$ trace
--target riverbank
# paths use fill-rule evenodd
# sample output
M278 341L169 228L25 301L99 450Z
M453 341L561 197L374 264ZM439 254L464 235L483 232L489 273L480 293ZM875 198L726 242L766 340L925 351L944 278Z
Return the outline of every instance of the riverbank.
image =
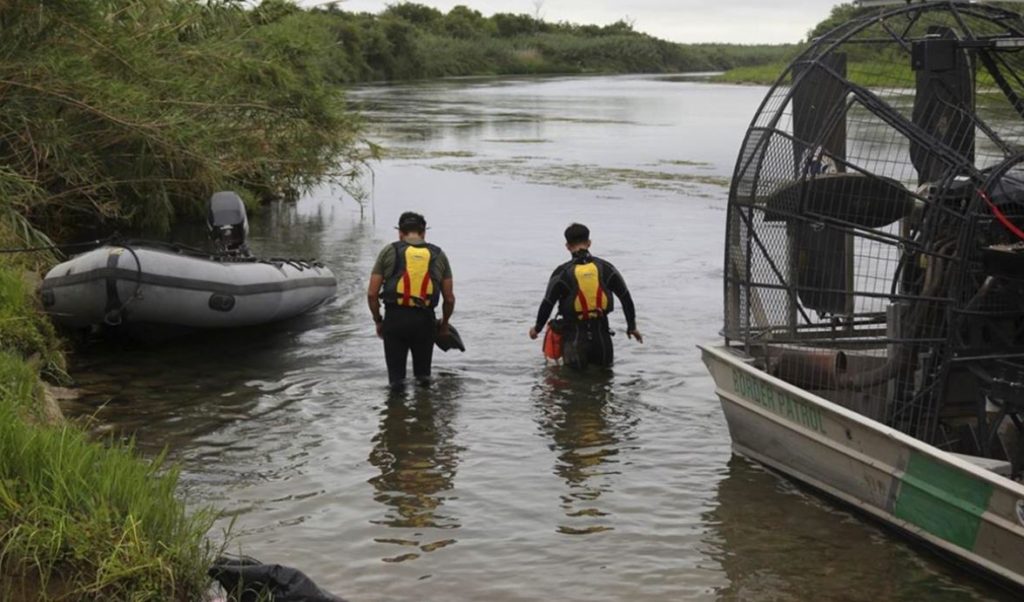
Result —
M214 517L210 510L188 511L182 501L176 498L177 470L165 466L160 457L152 461L139 460L129 443L92 440L78 424L64 421L46 391L42 377L61 379L63 364L58 338L37 306L27 261L6 258L0 261L0 459L0 600L70 599L75 600L201 600L209 582L206 575L212 552L204 540Z
M637 31L625 20L602 26L562 22L554 23L525 14L497 13L488 16L461 5L446 12L411 2L394 3L379 14L348 12L333 4L329 8L306 10L277 1L274 19L295 24L305 30L320 29L336 41L325 49L331 56L329 76L341 83L408 80L474 75L585 74L697 72L717 71L775 61L791 52L792 45L690 44L671 43Z
M359 121L319 65L323 49L281 24L231 4L208 5L164 0L40 3L33 0L15 0L0 7L0 21L6 34L0 41L0 194L0 249L47 247L118 230L164 233L177 221L204 215L206 198L217 189L236 189L254 206L264 199L292 195L326 179L348 184L375 148L361 140ZM3 253L0 257L0 494L0 600L23 599L192 601L202 599L210 581L206 575L213 550L206 537L215 517L209 509L192 510L177 495L178 469L165 464L161 455L144 459L129 442L94 438L83 425L58 419L46 399L46 383L65 381L62 343L36 301L37 276L58 259L54 252Z
M890 86L893 81L914 82L914 75L909 62L904 66L872 61L858 61L847 64L847 74L851 81L867 88L876 88ZM773 85L784 73L789 63L774 63L770 64L736 68L710 77L708 81L744 85ZM988 72L982 70L976 73L976 84L980 89L996 87L996 83Z

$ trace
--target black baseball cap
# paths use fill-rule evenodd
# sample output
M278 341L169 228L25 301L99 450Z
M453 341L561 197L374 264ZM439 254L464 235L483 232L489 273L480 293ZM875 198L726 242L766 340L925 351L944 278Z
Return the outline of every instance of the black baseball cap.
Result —
M426 228L426 221L423 215L408 210L400 215L396 228L403 232L425 230Z

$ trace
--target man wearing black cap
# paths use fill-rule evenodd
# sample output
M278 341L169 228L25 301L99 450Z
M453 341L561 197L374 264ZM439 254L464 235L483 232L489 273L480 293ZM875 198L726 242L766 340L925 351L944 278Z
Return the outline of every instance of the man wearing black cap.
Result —
M408 354L412 352L414 376L419 383L429 382L435 336L448 336L450 319L455 305L451 267L445 254L439 247L425 242L426 221L422 214L406 212L400 216L398 226L399 240L386 246L379 254L372 270L367 295L369 308L376 325L377 335L383 339L389 381L392 386L399 385L405 379ZM443 299L441 320L436 325L434 312L439 298ZM386 314L381 317L380 308L382 298Z
M584 368L589 363L607 367L613 362L613 348L607 315L612 312L614 305L611 293L619 298L627 325L627 336L642 344L643 338L636 326L635 308L629 291L622 276L612 264L589 253L591 244L589 228L574 222L565 231L566 247L572 256L571 260L555 269L550 279L544 299L539 308L535 324L529 331L530 338L535 339L542 330L556 304L564 323L562 330L563 360L565 364L577 368Z

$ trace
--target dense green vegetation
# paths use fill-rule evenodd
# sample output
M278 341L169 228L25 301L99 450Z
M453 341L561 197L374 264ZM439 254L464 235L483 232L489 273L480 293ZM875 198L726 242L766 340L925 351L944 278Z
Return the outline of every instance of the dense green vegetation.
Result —
M43 592L64 600L198 600L207 588L206 570L210 563L210 553L202 543L212 522L210 512L187 513L176 497L177 472L162 472L160 462L141 462L129 446L105 446L88 441L84 432L71 424L45 425L26 421L17 409L35 406L39 379L33 369L16 356L0 351L0 458L0 545L0 600L24 596L29 600Z
M263 7L276 6L279 13L290 13L289 18L327 27L338 41L338 53L333 61L336 79L346 83L379 80L400 80L469 75L555 73L687 72L720 70L772 60L787 51L785 46L751 46L720 44L683 45L669 42L635 31L630 23L623 21L604 26L546 22L524 14L499 13L488 16L462 5L456 6L446 13L427 6L406 2L394 4L378 15L345 12L338 4L322 10L303 11L280 0L264 1Z
M251 200L306 188L327 175L348 175L359 162L358 124L329 80L329 56L323 50L335 41L322 30L300 31L300 25L228 2L199 3L168 0L11 0L0 4L0 160L0 209L8 222L21 215L46 233L59 236L73 224L101 222L128 223L156 231L165 230L178 216L198 214L211 191L235 187Z
M847 59L847 75L851 81L869 88L908 87L914 84L915 78L907 52L895 44L846 44L843 49ZM713 77L714 82L770 85L776 82L790 62L808 47L807 42L791 47L789 54L779 61L736 67ZM878 8L865 8L849 3L834 6L829 17L818 24L808 32L808 40L813 40L832 32L846 23L877 12ZM991 75L985 69L977 69L975 77L979 87L988 87L996 85ZM879 31L870 29L853 37L878 37ZM950 25L941 14L928 24ZM1018 11L1020 7L1004 6L1012 12Z
M55 598L67 600L200 600L209 582L205 574L211 555L204 540L213 518L208 510L187 514L181 501L175 498L177 474L174 469L164 470L161 461L140 461L126 444L90 442L84 431L74 424L55 421L43 399L45 395L40 373L59 378L63 363L52 327L36 306L34 288L24 268L32 261L12 261L8 256L0 260L0 499L0 600Z

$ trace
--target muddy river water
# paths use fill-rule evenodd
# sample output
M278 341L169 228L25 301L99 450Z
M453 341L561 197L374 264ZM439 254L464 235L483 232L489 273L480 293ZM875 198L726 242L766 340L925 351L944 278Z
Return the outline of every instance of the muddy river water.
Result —
M951 601L1000 599L1001 593L732 454L728 432L695 345L715 340L720 326L722 241L728 179L743 133L765 90L648 76L526 79L478 79L360 88L350 95L370 120L369 136L388 150L366 181L362 207L340 189L323 186L293 206L273 208L253 219L252 246L258 253L322 258L339 276L338 298L307 317L281 326L151 346L98 345L76 355L73 373L85 396L65 408L71 415L93 415L99 427L132 436L147 455L166 447L183 468L182 491L192 503L225 509L214 538L233 523L229 550L300 568L325 588L354 601L401 600L578 601L731 600ZM378 250L394 238L397 215L408 208L427 215L428 240L444 248L453 266L457 307L454 318L468 351L435 354L433 386L389 393L382 352L365 304L365 281ZM626 339L622 313L612 314L617 361L611 373L573 374L545 364L538 342L526 337L551 270L567 258L561 231L574 220L591 226L594 253L611 261L622 271L636 301L644 345Z

